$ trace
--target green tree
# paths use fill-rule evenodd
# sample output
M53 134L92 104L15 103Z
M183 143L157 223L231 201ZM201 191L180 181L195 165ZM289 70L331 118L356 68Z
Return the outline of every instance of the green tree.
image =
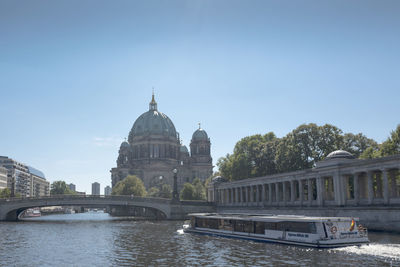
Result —
M368 148L364 150L362 154L360 156L361 159L369 159L376 158L380 156L380 153L378 149L374 149L373 147L368 147Z
M60 195L71 194L75 194L75 192L71 191L68 187L65 181L64 181L58 180L60 181L54 181L51 185L51 189L50 194L53 195Z
M140 197L143 197L147 195L147 193L144 185L141 179L138 177L134 175L128 175L126 178L120 181L114 186L112 191L112 195L132 195Z
M3 188L5 189L0 189L0 198L9 198L11 195L11 190L8 188Z
M162 184L160 189L159 191L159 195L157 195L161 198L166 198L171 199L172 197L172 187L168 184Z
M369 150L366 154L367 156L367 154L371 155L371 151L377 151L379 147L376 141L367 137L361 133L357 134L347 133L343 135L343 143L344 141L343 149L351 153L357 158L359 158L368 148Z
M160 190L156 187L152 187L148 190L147 195L147 196L152 197L157 197L159 196L159 192Z
M381 144L379 151L380 156L388 156L398 154L400 154L400 124L399 124L396 129L397 130L392 131L390 136L386 141Z
M206 190L204 185L200 179L199 178L195 178L192 183L185 183L180 193L181 199L184 200L206 200Z
M243 138L237 142L232 153L218 159L217 165L222 176L229 180L236 180L262 176L277 173L307 169L314 167L317 162L322 160L330 153L336 150L342 149L347 150L356 157L373 157L377 156L378 144L373 140L361 134L343 134L342 130L335 126L328 124L320 126L314 123L302 124L282 138L277 138L272 131L264 135L257 134ZM386 155L400 153L400 125L398 128L385 143L380 146L379 154Z
M221 175L222 176L229 180L232 180L232 158L233 156L229 154L228 154L224 157L222 157L218 159L217 164L219 171Z
M204 185L199 178L195 178L192 183L195 189L194 192L194 199L197 200L206 200L206 189Z
M194 200L195 188L191 183L184 183L184 185L180 193L180 198L183 200Z
M172 197L172 189L170 185L168 184L163 184L159 187L151 187L148 191L147 195L151 197L169 198L170 200Z
M340 149L343 145L343 140L342 131L338 128L332 125L327 124L322 126L318 126L315 124L311 123L301 125L283 138L280 141L277 147L276 158L275 156L278 172L283 172L299 170L311 168L315 165L316 162L322 160L331 152Z

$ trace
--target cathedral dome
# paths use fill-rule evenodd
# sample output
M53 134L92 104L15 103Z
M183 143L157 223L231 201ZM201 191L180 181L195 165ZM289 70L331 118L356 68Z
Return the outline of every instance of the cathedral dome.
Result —
M337 150L332 152L325 158L328 159L345 158L350 159L354 159L354 156L350 153L346 151L342 150Z
M131 147L130 146L128 142L126 141L125 141L121 143L120 149L123 149Z
M183 153L189 153L187 147L185 145L181 145L180 148L180 152Z
M133 143L131 142L134 136L159 135L164 135L174 137L176 138L176 130L174 125L168 116L161 112L157 111L157 104L154 99L154 93L152 99L150 103L150 109L137 118L129 134L129 142Z
M200 128L198 129L193 133L192 140L195 141L205 140L206 141L208 140L208 136L205 130L204 130Z

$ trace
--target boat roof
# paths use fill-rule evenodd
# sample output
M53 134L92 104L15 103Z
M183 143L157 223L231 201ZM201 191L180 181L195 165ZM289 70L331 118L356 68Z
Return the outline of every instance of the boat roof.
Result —
M349 221L354 220L358 222L359 218L353 217L319 217L300 215L285 215L263 214L250 214L228 213L192 213L188 215L191 216L202 218L224 219L237 220L259 221L272 222L288 221L307 222L316 222L337 221Z

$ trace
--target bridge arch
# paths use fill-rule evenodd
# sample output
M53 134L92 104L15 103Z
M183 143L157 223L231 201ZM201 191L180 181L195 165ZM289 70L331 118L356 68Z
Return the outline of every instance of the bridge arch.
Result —
M166 219L170 219L171 212L170 201L169 199L150 198L144 198L124 196L82 196L62 195L64 196L59 196L36 198L28 198L5 200L0 200L0 220L4 220L13 221L17 220L20 213L27 209L35 207L56 206L69 206L100 207L137 207L151 209L156 211L163 215L161 216Z

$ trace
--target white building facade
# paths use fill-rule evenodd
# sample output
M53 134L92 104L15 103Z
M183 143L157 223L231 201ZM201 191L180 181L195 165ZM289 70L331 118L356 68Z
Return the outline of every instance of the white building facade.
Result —
M7 186L10 190L13 196L19 195L22 197L35 197L46 196L50 195L50 183L46 179L43 172L12 159L4 156L0 156L0 167L7 169Z
M6 168L2 167L0 167L0 190L7 188L7 174L8 172Z

